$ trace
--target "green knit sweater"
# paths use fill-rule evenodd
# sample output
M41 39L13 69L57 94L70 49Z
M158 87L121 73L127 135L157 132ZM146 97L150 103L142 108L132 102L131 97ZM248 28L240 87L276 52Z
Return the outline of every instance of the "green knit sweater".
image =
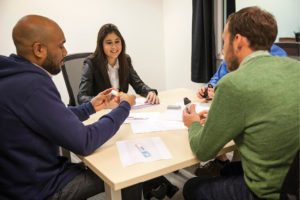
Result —
M258 197L266 199L279 199L279 195L282 184L291 163L299 147L300 101L300 62L289 58L276 57L272 56L265 52L259 51L247 57L241 64L239 69L226 75L219 83L216 89L215 96L209 111L208 117L205 126L201 126L198 122L194 122L189 129L189 137L191 148L200 160L204 161L215 157L222 147L231 140L234 140L240 152L242 164L244 171L244 178L247 185Z

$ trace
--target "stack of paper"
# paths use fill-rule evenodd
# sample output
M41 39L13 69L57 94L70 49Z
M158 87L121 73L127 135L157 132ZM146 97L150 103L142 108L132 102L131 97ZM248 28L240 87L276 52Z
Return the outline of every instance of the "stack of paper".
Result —
M182 120L171 120L165 117L166 116L162 113L156 112L144 112L140 113L131 113L127 119L126 119L125 123L130 123L133 133L141 133L158 131L175 130L182 129L186 129L186 128L183 123Z
M124 123L130 123L133 133L142 133L160 131L186 129L182 121L182 110L185 108L182 104L181 109L175 110L171 109L164 112L147 112L135 113L131 113ZM209 104L197 104L196 107L196 111L197 113L204 110L208 110L209 108Z

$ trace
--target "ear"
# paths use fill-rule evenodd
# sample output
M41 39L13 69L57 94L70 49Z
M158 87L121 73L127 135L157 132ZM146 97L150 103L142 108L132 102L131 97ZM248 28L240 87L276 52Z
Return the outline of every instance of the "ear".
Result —
M236 54L237 52L237 54L242 51L242 49L248 45L248 41L247 38L239 34L236 34L234 38L233 45L233 47Z
M44 60L42 59L46 58L47 54L47 47L41 43L37 42L36 41L33 45L33 53L36 58Z

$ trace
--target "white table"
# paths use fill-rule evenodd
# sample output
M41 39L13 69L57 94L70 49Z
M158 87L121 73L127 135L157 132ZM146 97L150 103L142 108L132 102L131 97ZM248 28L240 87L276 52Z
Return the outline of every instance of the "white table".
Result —
M140 134L134 134L131 129L130 124L123 124L117 134L98 149L91 155L81 158L85 164L101 178L105 183L106 199L121 199L121 189L163 175L191 166L200 162L192 152L189 145L187 129L146 133ZM131 139L136 138L155 137L159 136L163 141L172 155L172 159L168 160L162 160L151 162L132 165L127 167L123 167L117 150L116 141ZM187 89L175 89L158 93L162 104L138 110L133 110L130 112L143 112L164 111L167 109L167 105L182 101L183 97L187 97L194 102L198 101L194 91ZM234 142L230 142L218 153L221 154L235 150ZM105 113L105 111L92 115L84 124L89 124L99 119L99 117Z

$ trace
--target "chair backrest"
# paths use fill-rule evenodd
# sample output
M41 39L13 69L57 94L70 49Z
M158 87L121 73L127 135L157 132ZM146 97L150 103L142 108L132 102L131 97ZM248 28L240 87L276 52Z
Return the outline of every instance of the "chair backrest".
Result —
M83 61L92 53L78 53L74 54L66 55L64 64L62 67L62 71L65 82L69 96L69 106L74 106L78 105L77 96L77 95L79 91L79 87L81 76L83 64Z
M300 42L279 42L275 43L275 44L283 49L287 52L288 56L300 56Z
M299 150L298 150L286 176L283 183L281 190L280 196L280 200L299 200L299 194L300 190L299 183Z

